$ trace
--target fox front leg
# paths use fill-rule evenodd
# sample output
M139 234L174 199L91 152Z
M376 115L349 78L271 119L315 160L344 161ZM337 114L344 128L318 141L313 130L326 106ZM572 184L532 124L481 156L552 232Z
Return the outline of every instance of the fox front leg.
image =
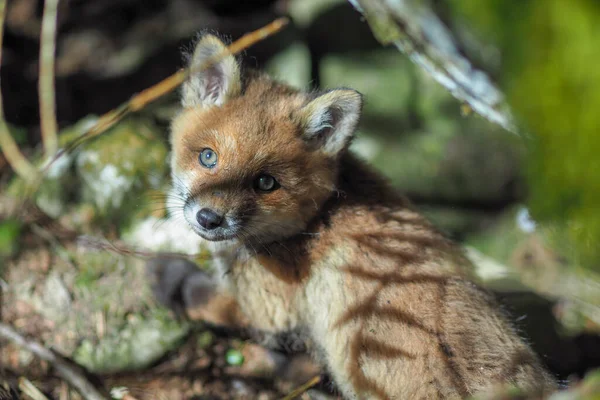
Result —
M216 326L230 328L245 328L249 325L247 319L242 313L235 298L220 288L214 278L190 261L182 258L159 257L147 261L147 271L150 281L152 291L158 302L174 311L179 317L186 317L192 320L200 320Z

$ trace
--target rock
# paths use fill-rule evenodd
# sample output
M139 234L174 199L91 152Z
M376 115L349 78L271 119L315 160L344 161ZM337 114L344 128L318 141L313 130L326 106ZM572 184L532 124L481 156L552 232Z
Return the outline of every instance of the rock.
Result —
M135 212L149 207L143 200L148 191L160 189L166 180L168 167L167 146L164 139L158 132L158 128L147 122L134 119L130 119L121 122L112 129L86 145L77 156L76 163L77 174L81 181L81 196L83 201L93 205L99 217L105 220L119 223L121 227L126 226Z
M169 312L156 304L147 284L143 260L118 256L105 251L92 251L68 245L63 253L72 261L67 263L62 257L56 257L49 272L37 266L42 250L31 249L18 260L12 262L4 275L7 285L3 299L5 308L13 311L14 317L21 321L40 321L44 328L36 330L41 342L67 356L72 357L94 372L115 372L146 367L178 346L181 340L189 331L188 324L178 322ZM19 309L18 304L26 306Z
M72 299L71 294L60 274L55 271L52 271L45 280L41 298L35 298L34 303L39 312L46 318L59 323L63 322L70 314Z
M49 166L43 179L40 183L33 195L36 205L43 211L53 218L57 218L65 213L69 201L73 200L77 198L78 179L75 176L73 169L74 154L65 154L57 159ZM63 130L58 134L59 146L62 148L89 129L96 121L98 117L90 116L83 119L72 126ZM15 177L7 189L7 193L15 197L20 198L29 194L30 189L26 183L20 177ZM45 169L50 160L40 152L33 156L32 162L40 169Z
M181 220L159 218L151 216L144 219L135 221L130 228L123 233L123 239L127 242L134 246L150 249L153 251L166 251L181 252L187 254L196 254L202 250L204 240L194 232Z
M187 333L189 328L172 320L160 318L156 313L152 318L145 318L138 315L134 315L127 319L126 325L118 332L110 336L104 337L100 341L84 340L73 355L74 359L90 371L97 373L113 373L123 371L139 370L147 367L178 345Z

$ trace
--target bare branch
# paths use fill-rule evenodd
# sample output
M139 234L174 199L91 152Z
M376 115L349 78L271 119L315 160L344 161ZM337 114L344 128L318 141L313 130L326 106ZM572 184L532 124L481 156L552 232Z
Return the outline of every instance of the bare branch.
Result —
M319 376L315 376L307 382L299 387L295 389L284 397L282 400L292 400L296 398L311 388L316 385L321 381L321 377Z
M119 242L113 242L88 236L80 236L77 241L79 245L85 248L108 251L119 255L126 256L136 257L144 259L157 257L182 258L198 261L207 261L213 258L207 253L192 254L176 252L158 252L135 248Z
M26 378L22 377L19 380L19 387L22 392L34 400L48 400L48 398L30 381Z
M0 83L0 147L5 156L7 161L18 175L27 181L32 182L36 180L38 173L35 167L30 163L27 160L21 152L10 133L4 117L2 96ZM0 0L0 68L2 64L2 43L6 10L6 0Z
M159 98L175 89L184 82L189 75L206 69L218 62L229 54L236 54L274 34L281 30L288 22L288 18L279 18L269 24L257 30L245 35L227 47L227 49L217 55L196 69L183 69L136 95L132 97L129 101L101 116L94 126L72 142L65 146L65 149L58 152L52 161L47 164L42 173L47 172L50 167L55 161L66 153L70 153L76 148L84 142L103 133L127 115L132 112L138 111Z
M61 357L43 346L39 343L25 338L10 326L0 322L0 336L29 351L41 359L51 364L59 376L60 376L78 391L85 400L107 400L106 396L100 393L96 387L89 382L82 367Z
M42 140L47 157L52 157L56 152L58 148L56 112L54 78L54 69L56 45L57 11L59 0L45 0L41 31L39 63L39 76L38 85Z
M384 44L393 44L458 99L467 103L471 109L492 122L516 134L517 129L503 94L494 84L485 72L475 68L470 60L460 53L455 39L452 34L428 5L427 1L405 0L349 0L367 19L377 39Z

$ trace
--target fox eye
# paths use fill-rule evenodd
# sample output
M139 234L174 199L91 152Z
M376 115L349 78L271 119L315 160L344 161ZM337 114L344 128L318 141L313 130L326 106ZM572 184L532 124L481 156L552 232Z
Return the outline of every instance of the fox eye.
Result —
M268 192L273 191L279 188L280 186L278 182L272 176L265 174L259 176L258 177L255 181L255 185L256 189L257 189L264 192Z
M217 155L212 149L208 148L205 148L200 152L199 159L200 164L207 168L213 168L217 163Z

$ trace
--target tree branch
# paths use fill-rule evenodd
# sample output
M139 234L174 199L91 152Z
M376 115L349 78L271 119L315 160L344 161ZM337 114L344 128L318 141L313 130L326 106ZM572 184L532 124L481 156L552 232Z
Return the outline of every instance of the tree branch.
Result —
M0 148L4 154L7 161L18 175L30 182L35 181L38 175L37 169L27 160L20 150L10 133L4 117L1 87L0 83ZM0 65L1 67L2 49L2 42L4 27L4 23L6 11L6 0L0 0Z
M47 156L52 157L56 152L58 148L57 128L54 80L54 68L56 45L57 13L58 5L58 0L46 0L44 7L40 44L39 67L39 79L38 83L40 114L40 122L43 145Z
M467 103L472 110L494 123L513 133L518 133L510 111L504 99L504 95L494 84L486 73L475 68L470 60L459 52L456 39L426 2L419 0L349 0L352 5L365 16L376 38L383 44L393 44L458 99Z
M101 116L95 124L87 131L69 143L55 155L43 169L42 174L46 173L55 161L66 154L71 153L84 142L103 133L130 113L138 111L154 101L175 89L186 80L189 75L205 70L230 54L234 55L278 32L289 23L287 18L283 17L277 19L261 28L246 34L231 44L223 51L217 54L198 67L182 69L152 86L135 95L128 101Z
M0 322L0 337L7 339L19 346L31 352L41 359L51 364L58 374L60 376L78 391L85 400L105 400L108 398L100 393L96 387L90 383L86 377L83 369L79 366L61 357L43 346L39 343L25 338L10 326Z

